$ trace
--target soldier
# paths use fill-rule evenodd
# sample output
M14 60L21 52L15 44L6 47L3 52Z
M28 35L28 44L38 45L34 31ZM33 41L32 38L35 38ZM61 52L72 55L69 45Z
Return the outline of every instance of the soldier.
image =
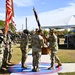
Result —
M48 39L50 44L51 56L51 67L47 68L51 70L52 69L54 69L54 65L55 61L56 60L58 64L56 67L59 68L57 67L62 66L61 62L57 55L56 55L58 51L58 49L57 36L55 34L55 29L53 28L51 29L50 30L50 35Z
M4 36L4 41L5 45L4 56L3 63L3 67L5 67L11 63L12 54L13 50L13 42L11 38L12 36L12 32L9 30L7 34L7 35Z
M29 41L28 36L29 32L26 28L24 31L23 29L23 33L21 37L20 48L22 53L22 57L21 61L22 65L22 68L27 68L26 61L28 54L28 43Z
M33 67L32 71L36 72L39 71L39 67L41 55L41 49L44 45L44 40L42 36L41 37L42 33L42 30L38 30L38 34L36 34L32 35L31 43L32 47L32 54L33 60L32 64L33 62Z
M0 31L0 70L2 68L3 60L4 48L3 35L3 33L1 29Z
M12 36L12 32L13 31L9 30L7 36L7 41L5 41L9 43L8 54L8 63L11 63L11 60L13 52L13 41Z

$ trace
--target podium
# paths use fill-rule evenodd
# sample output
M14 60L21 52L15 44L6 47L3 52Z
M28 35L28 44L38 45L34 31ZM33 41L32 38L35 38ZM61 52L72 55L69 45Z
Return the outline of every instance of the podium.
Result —
M43 47L42 50L42 55L46 55L50 53L50 47Z

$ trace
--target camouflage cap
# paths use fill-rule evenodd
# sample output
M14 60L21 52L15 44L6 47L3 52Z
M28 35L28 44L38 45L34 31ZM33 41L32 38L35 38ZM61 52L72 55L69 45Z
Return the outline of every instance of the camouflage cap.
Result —
M36 31L38 31L38 28L36 28Z
M38 33L43 31L41 30L43 29L40 29L39 28Z
M50 32L55 32L57 30L53 28L52 29L51 27Z
M26 28L24 31L23 29L23 33L29 34L29 32Z
M3 33L1 29L0 32L1 33Z

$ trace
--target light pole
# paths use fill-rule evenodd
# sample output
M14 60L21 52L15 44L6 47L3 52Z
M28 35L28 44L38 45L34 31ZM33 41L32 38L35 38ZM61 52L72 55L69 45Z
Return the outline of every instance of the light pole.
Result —
M27 16L25 19L26 27L27 30Z

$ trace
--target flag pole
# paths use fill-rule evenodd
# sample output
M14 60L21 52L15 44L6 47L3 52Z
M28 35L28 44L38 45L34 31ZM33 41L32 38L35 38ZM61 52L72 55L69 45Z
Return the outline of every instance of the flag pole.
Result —
M38 25L39 29L41 29L41 25L39 21L38 15L34 7L33 6L34 15Z

